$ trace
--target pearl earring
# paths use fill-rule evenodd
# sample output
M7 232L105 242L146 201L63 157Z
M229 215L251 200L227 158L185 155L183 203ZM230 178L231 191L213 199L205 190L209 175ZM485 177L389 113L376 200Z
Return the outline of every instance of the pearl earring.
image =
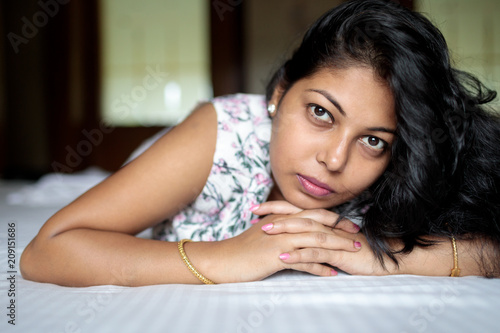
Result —
M273 104L269 104L267 108L268 111L270 116L274 116L274 115L276 112L276 106Z

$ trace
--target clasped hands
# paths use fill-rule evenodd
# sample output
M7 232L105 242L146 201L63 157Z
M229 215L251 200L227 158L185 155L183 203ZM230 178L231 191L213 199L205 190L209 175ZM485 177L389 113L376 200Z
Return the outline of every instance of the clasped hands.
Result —
M209 253L206 271L210 271L209 278L217 283L257 281L285 269L291 269L301 271L320 276L328 276L337 275L337 269L350 274L363 275L385 275L397 272L396 268L390 260L386 260L387 270L383 268L379 261L375 257L365 237L358 227L348 219L343 219L337 224L338 214L324 209L302 210L285 201L269 201L251 209L253 213L262 217L254 225L237 236L213 243L209 242L204 244L205 250L199 252L203 255Z
M251 212L264 217L252 227L259 228L271 238L276 237L275 241L283 247L276 259L282 262L283 268L298 270L321 276L337 275L337 268L350 274L371 275L384 275L390 273L381 267L380 263L376 260L370 247L365 237L356 224L347 219L343 219L337 223L338 214L324 209L302 210L285 201L270 201L253 208ZM282 235L282 239L277 238Z

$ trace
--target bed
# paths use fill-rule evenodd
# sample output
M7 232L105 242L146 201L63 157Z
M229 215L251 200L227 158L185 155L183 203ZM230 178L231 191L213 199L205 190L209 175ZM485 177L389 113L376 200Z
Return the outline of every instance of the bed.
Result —
M260 282L212 285L160 285L134 288L114 286L101 286L85 288L70 288L24 280L20 274L18 264L23 250L47 218L80 193L108 175L99 169L90 169L77 174L65 175L50 174L33 183L21 181L0 181L0 252L2 275L0 286L0 332L186 332L438 332L500 332L500 326L497 321L500 310L500 279L488 279L477 277L452 278L403 275L380 277L352 276L340 273L337 277L324 278L293 271L280 272ZM148 237L150 232L146 231L138 237Z

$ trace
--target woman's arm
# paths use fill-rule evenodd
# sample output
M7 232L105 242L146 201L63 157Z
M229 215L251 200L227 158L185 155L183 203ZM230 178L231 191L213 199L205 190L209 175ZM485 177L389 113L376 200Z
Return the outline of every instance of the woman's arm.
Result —
M132 285L173 282L192 281L192 277L181 261L175 244L135 238L135 234L154 225L183 208L201 192L211 169L216 140L217 126L216 113L211 104L205 104L199 108L181 124L160 139L139 157L61 210L48 220L25 250L21 259L21 271L26 279L68 285L117 284Z
M384 258L385 269L375 257L364 235L361 232L354 238L362 244L362 250L358 252L358 256L353 256L350 254L345 254L341 256L332 255L331 259L331 264L336 263L340 269L352 274L371 275L408 274L431 276L450 276L451 272L454 267L454 254L451 239L447 238L427 237L427 239L434 241L434 245L427 247L416 246L410 253L404 254L397 254L398 266L389 258ZM466 241L456 240L458 264L460 271L460 276L474 275L478 276L485 275L481 264L477 259L479 250L474 241ZM392 241L392 248L397 250L402 248L402 243L396 241ZM344 237L352 238L351 234L344 234ZM338 234L340 231L333 231Z
M429 235L428 239L436 242L434 246L426 247L416 246L411 253L397 255L401 266L395 271L404 274L450 276L451 272L454 267L454 253L451 239L444 237L430 237ZM469 240L456 240L456 253L460 272L459 276L467 276L472 275L477 276L496 277L500 277L500 273L497 267L500 257L497 248L493 242L482 237L477 236ZM399 249L403 245L395 242L394 249Z

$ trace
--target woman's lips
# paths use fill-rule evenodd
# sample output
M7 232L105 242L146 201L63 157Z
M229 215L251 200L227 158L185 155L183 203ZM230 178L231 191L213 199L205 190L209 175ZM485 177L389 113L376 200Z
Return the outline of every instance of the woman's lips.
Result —
M305 176L298 174L297 173L297 177L300 183L306 192L314 196L318 196L320 197L329 195L336 192L327 185L319 181L314 178Z

